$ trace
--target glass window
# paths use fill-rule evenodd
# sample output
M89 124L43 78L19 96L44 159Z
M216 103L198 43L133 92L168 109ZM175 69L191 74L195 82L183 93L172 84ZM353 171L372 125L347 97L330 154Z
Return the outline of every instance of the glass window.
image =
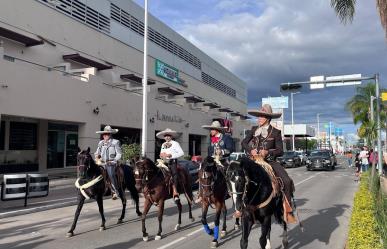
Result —
M0 128L0 150L4 150L5 140L5 121L1 121Z
M37 124L31 123L15 122L11 122L10 125L9 149L10 150L36 150L37 148Z

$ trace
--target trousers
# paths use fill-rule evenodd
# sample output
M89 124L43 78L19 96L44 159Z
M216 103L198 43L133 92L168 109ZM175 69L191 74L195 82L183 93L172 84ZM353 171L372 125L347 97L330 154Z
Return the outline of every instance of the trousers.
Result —
M116 168L117 164L114 162L108 162L106 165L106 170L107 172L112 186L112 190L117 193L117 187L116 172Z

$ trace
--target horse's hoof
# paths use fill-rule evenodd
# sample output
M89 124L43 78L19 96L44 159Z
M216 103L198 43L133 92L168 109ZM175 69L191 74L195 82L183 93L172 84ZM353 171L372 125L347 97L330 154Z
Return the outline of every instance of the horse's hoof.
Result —
M211 241L210 247L213 248L217 248L218 246L218 242L217 241L213 241L212 243Z
M156 235L155 238L156 242L157 241L162 239L162 236L160 235Z
M101 226L99 229L99 231L103 231L107 229L106 228L105 226Z
M148 242L149 239L148 236L144 236L146 237L143 237L143 241L146 242Z
M193 217L189 219L192 221L190 222L195 222L195 218Z
M220 237L223 238L227 235L227 231L223 230L222 230L220 234Z
M234 226L234 230L237 231L241 230L240 229L240 225L235 224Z
M67 238L73 237L74 235L74 233L72 232L68 232L66 235Z
M142 212L138 211L136 212L139 218L140 217L142 216Z
M118 219L117 224L122 224L123 222L123 220L122 219Z
M180 228L180 224L177 224L175 227L175 231L179 230Z
M287 249L288 247L288 241L286 240L282 240L282 242L284 249Z

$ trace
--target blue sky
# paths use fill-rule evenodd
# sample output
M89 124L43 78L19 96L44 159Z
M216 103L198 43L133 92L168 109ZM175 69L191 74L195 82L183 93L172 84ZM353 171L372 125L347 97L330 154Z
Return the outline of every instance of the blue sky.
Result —
M279 84L284 82L303 81L314 75L323 75L327 76L360 73L367 76L380 72L382 86L386 88L387 72L387 45L376 8L376 1L357 1L357 12L352 24L345 25L341 24L330 6L330 1L310 0L195 0L188 1L177 0L149 0L150 12L178 32L242 79L247 82L249 107L259 106L262 97L279 96ZM321 122L325 123L331 121L349 134L356 131L349 113L344 109L344 105L355 92L355 87L345 87L297 94L294 101L296 122L316 124L316 113L322 113ZM290 108L285 114L286 121L290 121ZM135 0L138 4L143 5L143 0Z

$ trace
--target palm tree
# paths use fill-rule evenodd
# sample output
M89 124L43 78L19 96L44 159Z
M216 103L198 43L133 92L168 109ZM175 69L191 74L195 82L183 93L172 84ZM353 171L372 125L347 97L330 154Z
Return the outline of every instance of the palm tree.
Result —
M334 9L341 22L345 24L349 22L352 22L355 12L355 10L356 0L331 0L331 5ZM387 38L387 0L376 0L376 4L379 12L381 23L385 31L386 36Z

